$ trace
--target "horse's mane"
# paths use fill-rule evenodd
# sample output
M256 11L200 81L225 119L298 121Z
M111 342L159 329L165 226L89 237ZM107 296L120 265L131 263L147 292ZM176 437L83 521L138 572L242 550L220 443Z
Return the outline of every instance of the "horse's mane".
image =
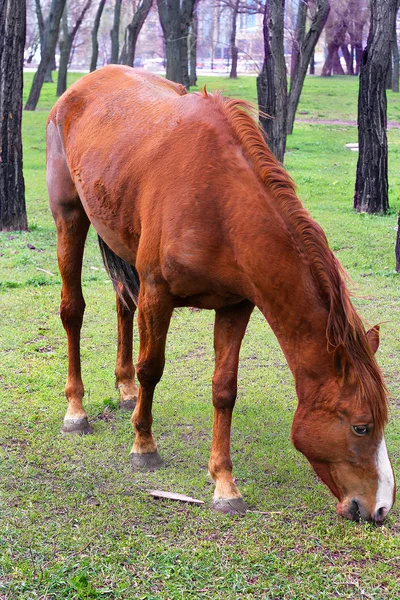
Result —
M204 90L203 95L211 100L223 113L230 124L235 135L251 162L258 176L277 201L281 215L290 228L290 232L300 254L308 263L323 302L327 304L328 318L326 331L328 350L331 352L340 347L345 350L348 360L352 363L357 381L359 403L368 402L371 408L375 426L378 431L382 430L388 418L387 395L382 376L367 338L364 327L350 300L350 295L346 282L346 273L329 247L325 234L320 226L313 220L296 195L294 182L276 159L265 142L261 128L258 124L258 109L246 101L225 98L219 94L209 94Z

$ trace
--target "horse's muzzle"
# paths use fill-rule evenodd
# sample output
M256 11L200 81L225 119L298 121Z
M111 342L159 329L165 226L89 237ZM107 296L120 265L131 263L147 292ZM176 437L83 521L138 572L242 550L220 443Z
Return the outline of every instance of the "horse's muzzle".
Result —
M390 510L390 507L382 506L377 507L372 514L364 507L361 501L353 499L351 501L338 503L336 510L341 517L357 522L362 521L374 523L377 525L382 525L386 516Z

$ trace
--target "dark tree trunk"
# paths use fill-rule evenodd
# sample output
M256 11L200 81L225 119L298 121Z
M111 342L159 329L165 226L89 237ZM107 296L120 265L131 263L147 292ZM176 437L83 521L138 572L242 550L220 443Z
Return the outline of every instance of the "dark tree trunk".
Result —
M329 0L317 0L315 13L307 33L303 38L299 47L300 51L298 57L296 67L293 72L291 77L287 108L287 133L292 134L294 123L296 113L308 67L316 45L327 20L330 9L330 5Z
M231 32L230 39L231 68L230 73L230 78L237 78L237 71L238 55L239 51L236 45L236 40L237 18L239 8L240 0L235 0L232 10Z
M335 52L333 56L333 69L332 67L333 74L340 75L344 75L345 73L341 64L339 54L339 46L337 46Z
M53 83L53 81L52 72L56 70L57 66L56 65L56 61L55 54L54 52L49 62L46 72L44 80L44 83Z
M40 63L34 77L28 100L25 106L25 110L35 110L39 99L41 90L48 65L54 53L58 38L60 22L66 0L52 0L49 16L46 22L44 44Z
M188 88L189 84L188 57L188 41L189 29L193 14L195 0L182 0L182 4L177 0L157 0L159 15L165 41L166 65L166 78L181 84Z
M98 57L98 32L101 18L106 0L100 0L96 14L93 27L91 34L92 42L92 53L90 67L91 72L96 70Z
M330 42L327 49L328 51L326 59L321 72L321 76L326 77L331 76L333 68L334 60L334 56L337 50L337 44L334 42Z
M356 62L355 75L359 75L360 73L361 66L363 54L363 49L361 44L358 43L354 45L355 56Z
M392 87L392 57L390 57L390 58L386 75L386 89L389 89L389 91Z
M133 67L134 63L136 46L138 37L152 6L153 0L142 0L135 13L130 24L127 27L127 52L125 65L126 64Z
M40 0L35 0L35 5L38 24L40 42L41 52L44 46L45 30L45 26L42 9L41 8ZM54 54L49 62L44 79L44 83L53 83L52 75L52 71L56 69L56 65L55 54Z
M354 207L358 212L379 213L384 213L389 209L388 196L388 174L387 167L388 153L386 132L387 118L387 108L385 84L387 71L390 59L390 42L392 35L397 5L397 0L371 0L371 24L366 48L364 52L360 75L360 82L358 104L358 132L359 152L354 200Z
M354 17L350 34L353 55L355 59L355 69L354 74L359 76L363 52L363 33L365 22L366 17L362 12L361 17L359 14L361 6L359 2L354 3Z
M66 2L63 14L62 21L62 35L59 42L60 50L60 60L57 85L57 96L61 96L67 89L67 77L68 65L70 60L72 47L76 36L82 23L86 13L91 6L92 0L86 0L81 12L78 17L70 33L68 25L68 7Z
M298 68L298 64L300 60L301 52L301 46L303 42L305 35L306 24L308 7L308 0L300 0L298 7L295 35L293 41L291 55L291 66L290 75L292 79Z
M394 40L392 50L393 63L392 70L392 92L399 93L399 52L397 40Z
M265 4L263 24L264 50L265 56L261 72L257 78L258 103L260 111L260 121L264 129L268 145L279 161L283 163L286 142L287 96L287 78L284 54L284 0L271 0Z
M311 75L315 75L315 51L313 51L310 59L309 68L309 74Z
M352 48L350 52L347 44L343 44L341 47L342 53L346 63L346 67L347 75L354 75L353 58Z
M392 63L392 86L391 88L393 92L398 93L399 91L399 52L397 36L397 29L396 24L397 18L397 14L399 7L399 0L397 0L396 16L394 20L394 25L392 35L391 45Z
M398 214L398 219L397 236L395 249L396 265L396 271L400 273L400 211Z
M114 12L114 17L113 26L110 32L111 40L111 55L110 64L118 64L119 52L119 34L120 22L121 6L122 0L116 0Z
M41 8L40 0L35 0L35 6L39 32L40 45L41 49L41 51L44 45L44 33L45 27L42 9Z
M126 27L124 35L124 42L120 54L118 62L120 64L127 64L128 50L127 46L128 42L128 32Z
M195 6L196 0L182 0L181 5L181 14L180 18L181 22L181 56L182 68L183 84L188 90L190 86L189 73L189 38L190 26L192 21L194 8Z
M27 222L22 165L22 149L21 128L24 52L26 28L26 9L25 0L0 0L0 227L0 231L27 230Z
M166 78L173 81L183 84L182 60L181 49L181 34L180 11L180 0L157 0L159 16L165 40L166 68Z
M67 83L67 75L68 65L71 47L71 41L68 26L68 7L66 2L62 18L61 26L62 32L59 40L60 58L58 74L56 95L61 96L66 91Z
M196 86L197 82L197 73L196 69L197 65L197 47L198 25L198 21L196 7L195 7L191 24L189 38L189 82L190 86Z

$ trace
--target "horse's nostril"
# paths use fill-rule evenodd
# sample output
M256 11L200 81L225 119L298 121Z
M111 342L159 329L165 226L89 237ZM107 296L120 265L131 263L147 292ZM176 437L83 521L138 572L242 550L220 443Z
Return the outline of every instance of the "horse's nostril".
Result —
M374 521L378 523L382 523L384 520L390 509L385 506L379 506L381 507L377 508L373 517Z
M356 500L352 500L350 507L350 511L351 517L352 520L359 521L360 519L360 510L358 502Z

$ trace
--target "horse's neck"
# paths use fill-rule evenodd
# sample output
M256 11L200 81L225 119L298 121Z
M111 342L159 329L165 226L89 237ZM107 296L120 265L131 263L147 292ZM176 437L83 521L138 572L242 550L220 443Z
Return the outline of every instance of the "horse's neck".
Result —
M284 231L281 226L277 232L270 227L262 232L261 226L258 235L261 251L250 260L249 269L253 272L251 274L254 293L254 301L266 318L278 339L289 365L295 377L300 372L310 371L317 379L319 372L321 378L325 377L332 363L327 347L326 331L328 315L328 309L321 297L317 283L305 259L292 242L288 231L286 240Z
M274 332L281 346L293 374L296 378L301 374L309 373L313 378L326 377L331 363L331 358L328 352L326 332L327 320L327 310L315 304L315 299L304 297L298 288L291 291L288 287L282 295L276 290L277 297L271 301L270 291L266 290L264 296L265 300L260 308Z

